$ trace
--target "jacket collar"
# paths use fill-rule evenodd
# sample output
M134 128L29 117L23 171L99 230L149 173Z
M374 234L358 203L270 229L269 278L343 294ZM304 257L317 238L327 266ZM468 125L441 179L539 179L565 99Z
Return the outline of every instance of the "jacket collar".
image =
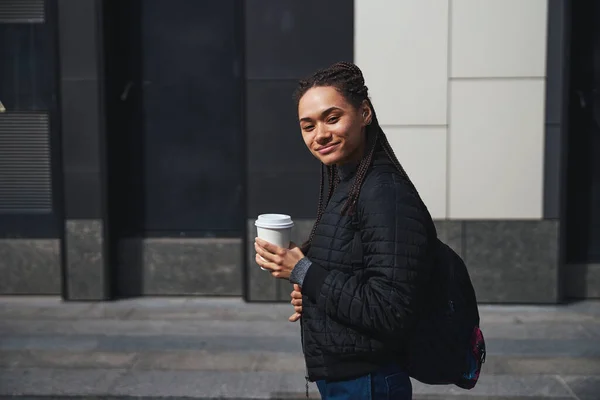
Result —
M340 181L347 181L351 179L356 174L359 164L358 160L357 162L348 163L341 165L337 166L338 175L340 179Z
M340 181L347 181L353 178L357 171L360 161L339 165L337 168ZM388 158L384 150L378 145L375 151L370 169L375 165L394 165Z

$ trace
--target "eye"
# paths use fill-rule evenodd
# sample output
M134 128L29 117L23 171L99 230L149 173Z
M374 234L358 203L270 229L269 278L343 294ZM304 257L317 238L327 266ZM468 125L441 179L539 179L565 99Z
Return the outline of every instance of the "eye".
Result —
M339 117L337 116L333 116L331 117L326 121L329 123L334 123L338 121L339 119Z
M302 130L306 131L310 131L314 129L314 126L312 125L306 125L302 127Z

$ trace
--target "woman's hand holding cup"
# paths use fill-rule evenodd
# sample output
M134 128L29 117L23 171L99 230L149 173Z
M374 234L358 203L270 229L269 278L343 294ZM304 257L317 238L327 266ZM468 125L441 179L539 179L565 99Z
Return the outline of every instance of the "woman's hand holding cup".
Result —
M266 270L270 272L273 277L283 279L289 279L291 272L300 259L304 258L304 255L298 246L293 243L290 243L290 248L287 249L268 242L257 237L255 240L256 260L257 264Z
M293 290L291 293L291 299L292 297L291 303L294 307L295 313L289 317L289 322L294 322L298 321L301 317L302 311L302 297L301 288L296 284L293 285Z

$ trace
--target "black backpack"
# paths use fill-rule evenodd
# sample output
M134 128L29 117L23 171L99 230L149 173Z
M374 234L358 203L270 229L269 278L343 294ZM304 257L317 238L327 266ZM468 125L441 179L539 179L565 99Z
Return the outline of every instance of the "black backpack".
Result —
M421 283L419 301L420 307L408 335L401 340L406 342L405 350L407 358L407 371L411 377L425 384L438 385L452 384L465 389L472 389L476 384L486 355L484 338L479 326L480 321L475 292L465 264L456 252L440 240L436 238L433 269L427 280ZM362 263L362 244L360 236L360 229L356 229L352 249L352 263ZM353 225L358 228L357 223L353 221Z

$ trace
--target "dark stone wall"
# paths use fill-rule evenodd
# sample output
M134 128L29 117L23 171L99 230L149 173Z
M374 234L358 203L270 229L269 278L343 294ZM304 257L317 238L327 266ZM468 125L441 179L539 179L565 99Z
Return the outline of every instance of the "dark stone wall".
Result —
M292 0L257 0L246 4L245 12L246 88L245 108L247 178L247 213L248 223L246 233L246 285L245 296L247 300L256 301L286 299L289 285L278 282L257 267L253 259L254 250L252 244L255 233L253 222L258 214L272 212L290 214L296 223L295 241L304 240L312 225L311 219L315 218L318 198L320 166L306 148L300 134L296 107L292 99L292 94L298 80L337 61L353 61L354 13L354 2L346 0L319 1L313 0L299 2Z

